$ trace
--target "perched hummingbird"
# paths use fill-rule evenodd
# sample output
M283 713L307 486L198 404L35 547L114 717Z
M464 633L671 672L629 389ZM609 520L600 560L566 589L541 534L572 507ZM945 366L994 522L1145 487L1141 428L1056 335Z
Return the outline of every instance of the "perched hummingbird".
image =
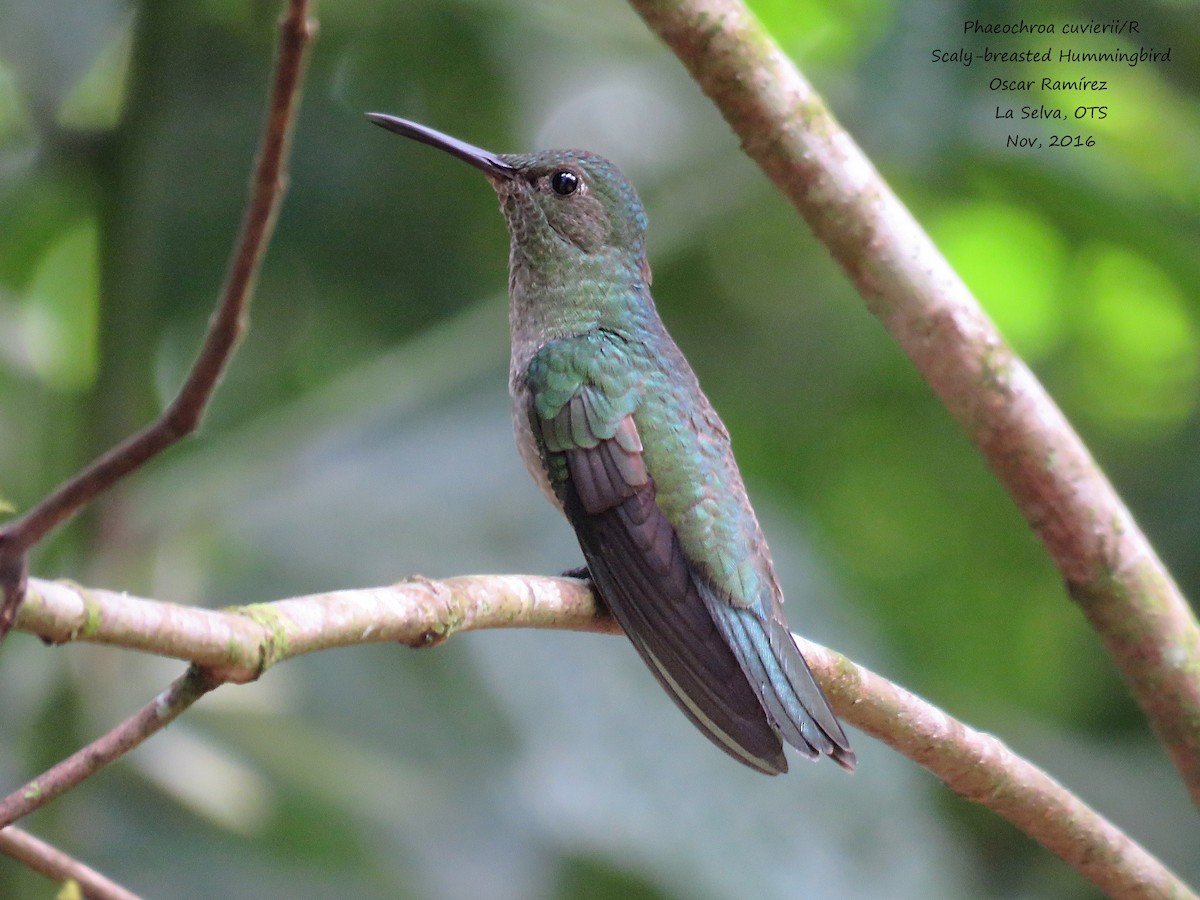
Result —
M424 126L373 112L367 118L385 129L441 149L483 171L496 191L510 234L511 391L517 446L534 479L574 527L594 587L657 679L687 717L722 750L757 771L772 775L788 770L780 737L811 759L824 753L849 771L856 765L848 740L790 635L769 550L749 502L724 427L658 315L650 293L651 274L644 251L646 216L634 189L611 162L589 152L566 150L496 155Z

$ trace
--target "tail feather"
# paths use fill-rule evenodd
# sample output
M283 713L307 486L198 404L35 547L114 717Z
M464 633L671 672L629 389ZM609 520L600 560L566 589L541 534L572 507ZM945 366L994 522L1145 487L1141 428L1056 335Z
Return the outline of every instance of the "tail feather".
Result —
M726 644L699 594L699 586L679 547L678 539L655 503L652 483L613 509L597 514L584 514L572 489L565 507L576 529L594 586L656 678L688 718L716 745L739 761L767 775L788 771L781 740L766 718L752 686L743 678L737 652Z
M854 771L856 758L842 729L787 628L774 617L767 618L753 609L737 607L718 597L706 585L701 591L709 610L723 636L733 650L767 714L784 739L808 758L815 759L824 753L847 770Z

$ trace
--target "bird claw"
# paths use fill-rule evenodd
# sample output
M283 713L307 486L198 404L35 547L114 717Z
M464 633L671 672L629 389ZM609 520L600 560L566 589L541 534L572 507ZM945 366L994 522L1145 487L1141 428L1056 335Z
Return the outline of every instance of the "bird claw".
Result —
M597 617L613 618L609 605L593 579L588 566L584 564L560 573L562 577L579 579L586 582L595 600L596 608Z
M593 584L589 567L585 564L566 570L561 573L561 577L574 578L583 580L589 582L589 586Z

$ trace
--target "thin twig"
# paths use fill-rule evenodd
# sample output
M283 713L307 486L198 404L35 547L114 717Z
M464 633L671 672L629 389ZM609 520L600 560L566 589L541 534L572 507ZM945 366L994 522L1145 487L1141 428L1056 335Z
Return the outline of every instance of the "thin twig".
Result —
M204 695L223 682L210 670L194 665L187 672L135 714L95 741L63 760L41 775L0 801L0 828L7 826L43 806L127 753L166 726Z
M81 640L202 661L210 677L224 681L247 681L284 659L328 648L380 642L401 642L414 647L431 646L459 632L491 628L528 627L620 633L612 619L599 614L586 584L572 579L525 576L465 576L439 581L415 579L382 588L337 591L220 611L168 604L62 582L33 580L17 626L54 642ZM801 640L803 650L838 715L922 765L959 794L992 810L1045 846L1114 898L1195 898L1189 889L1149 853L1042 771L1010 751L998 739L969 728L928 703L832 651Z
M289 0L288 10L280 23L280 40L267 121L246 210L220 300L196 360L177 396L156 420L80 470L22 516L0 528L0 639L10 629L26 588L27 552L52 530L70 518L94 498L169 447L195 431L224 368L246 327L248 307L257 273L272 231L286 184L285 165L298 102L305 52L316 29L308 17L308 0Z
M675 53L740 138L744 150L786 195L847 272L873 313L878 316L981 451L1050 553L1073 597L1103 641L1199 805L1200 801L1200 625L1169 573L1069 423L1024 363L1012 352L973 296L801 74L739 0L629 0L632 6Z
M59 882L71 880L77 883L88 900L138 900L138 896L127 890L100 873L62 851L18 828L11 826L0 829L0 852L17 860L50 879Z

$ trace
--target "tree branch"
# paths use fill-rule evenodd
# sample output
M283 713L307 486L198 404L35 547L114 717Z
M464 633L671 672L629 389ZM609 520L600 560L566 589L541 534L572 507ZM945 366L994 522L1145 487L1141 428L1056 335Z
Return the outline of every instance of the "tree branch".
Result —
M221 297L196 360L177 396L155 421L97 458L17 519L0 528L0 639L10 629L25 591L28 551L52 530L70 518L94 498L163 451L195 431L219 379L245 329L254 282L271 235L286 183L285 163L298 101L305 54L316 27L308 18L308 0L289 0L288 10L280 23L280 39L268 116L246 209Z
M1049 552L1063 576L1068 591L1102 639L1198 804L1200 800L1200 628L1184 597L1089 452L1030 370L1010 349L978 303L851 138L832 117L810 85L739 0L629 0L632 6L680 59L738 136L743 148L793 204L847 272L871 311L883 322L987 460Z
M108 645L194 662L224 682L250 683L277 662L320 650L374 643L399 642L414 648L434 646L456 632L509 627L621 632L613 620L598 616L589 591L576 579L527 576L462 576L439 581L416 578L381 588L340 590L219 611L134 597L124 592L87 588L65 581L32 580L16 626L56 645L77 640Z
M193 664L186 673L139 711L103 736L60 762L43 774L0 801L0 829L40 808L119 758L165 727L204 695L221 684L222 678L199 666Z
M796 637L797 642L839 716L928 769L961 797L984 806L1013 824L1074 868L1112 898L1180 898L1197 896L1181 881L1135 841L1042 770L1020 756L994 736L968 727L915 695L826 648Z
M414 579L382 588L337 591L218 611L179 606L66 583L33 579L17 626L55 643L80 639L195 661L209 683L252 680L272 665L290 657L328 648L380 642L401 642L413 647L432 646L459 632L489 628L530 627L620 633L614 621L599 612L585 583L573 579L524 576L467 576L438 581ZM1150 854L1041 770L1016 755L995 737L972 730L924 701L831 650L797 639L838 715L930 770L954 791L1006 818L1113 897L1194 897L1187 887Z
M11 826L0 829L0 852L21 862L30 868L57 882L74 881L80 886L88 900L138 900L137 896L88 866L49 844L20 829Z

